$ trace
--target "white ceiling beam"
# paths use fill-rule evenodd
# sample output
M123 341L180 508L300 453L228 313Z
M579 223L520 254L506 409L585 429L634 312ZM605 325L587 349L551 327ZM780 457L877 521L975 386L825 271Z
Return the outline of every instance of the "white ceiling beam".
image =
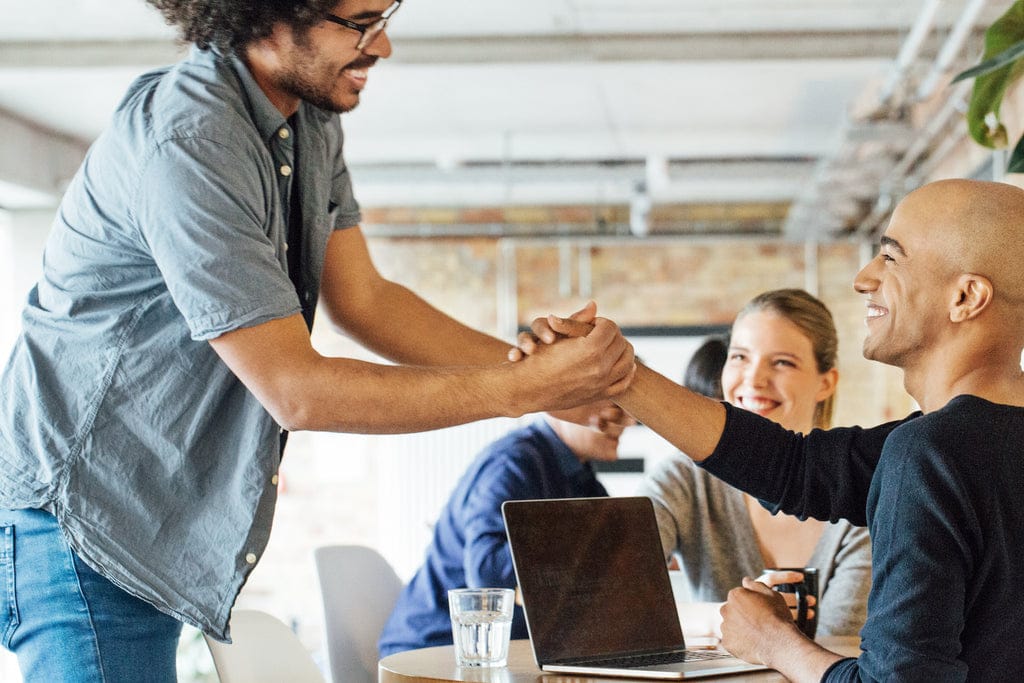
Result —
M358 201L369 207L400 206L474 206L559 204L603 205L629 202L637 181L645 177L645 164L639 162L622 164L568 164L459 166L445 171L426 165L351 165L353 183ZM721 202L726 203L790 201L799 194L813 171L813 163L807 159L753 161L710 161L698 163L668 163L666 182L649 193L655 203Z
M155 66L175 62L185 54L186 48L171 41L146 39L96 40L78 41L72 40L0 41L0 69L120 67L131 66Z
M66 185L84 158L87 148L85 143L42 129L6 112L0 111L0 162L0 207L13 208L23 208L26 203L36 206L46 203L48 197L52 206L56 204Z
M613 61L720 61L727 60L889 58L900 48L902 33L894 29L847 32L745 32L638 34L566 34L447 37L443 38L395 37L392 62L419 64L578 62ZM149 66L170 63L179 59L186 48L169 40L136 40L36 41L0 41L0 69ZM938 46L926 44L924 50L935 50Z
M419 64L491 62L496 63L682 61L734 61L780 59L805 59L890 58L900 43L900 32L883 30L854 32L743 32L639 34L612 34L492 36L395 40L394 61Z
M558 183L534 181L512 182L488 181L477 182L451 181L440 178L417 185L396 186L392 183L367 181L354 178L354 187L357 198L364 207L453 207L533 206L538 205L603 205L628 203L635 190L634 184L624 181L591 181L574 180ZM759 202L790 202L800 191L807 179L769 177L727 181L719 179L671 181L651 199L655 204L694 203L725 204Z

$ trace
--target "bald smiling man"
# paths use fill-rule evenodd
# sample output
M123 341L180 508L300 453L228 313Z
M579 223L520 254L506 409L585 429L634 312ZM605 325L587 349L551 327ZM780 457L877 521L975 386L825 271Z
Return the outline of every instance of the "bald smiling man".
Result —
M927 185L908 195L895 211L875 257L856 277L854 286L867 300L865 358L903 368L905 386L922 410L903 420L872 428L840 428L799 436L753 414L704 398L641 366L632 383L616 401L637 419L658 432L716 476L789 514L831 520L842 518L870 527L873 551L873 584L859 658L844 658L810 641L797 629L781 596L750 579L731 593L723 611L723 645L742 658L765 663L795 681L1024 681L1024 375L1021 364L1024 341L1024 191L1006 184L951 179ZM534 335L545 342L586 332L578 320L551 317L534 322ZM528 353L536 339L523 336L519 348Z

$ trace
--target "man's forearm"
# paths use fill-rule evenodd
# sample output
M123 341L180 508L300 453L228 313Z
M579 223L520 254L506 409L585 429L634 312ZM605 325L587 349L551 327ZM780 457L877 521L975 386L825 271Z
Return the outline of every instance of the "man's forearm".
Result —
M725 410L720 403L694 393L639 363L635 377L627 390L614 400L627 412L667 440L695 461L700 462L712 453L720 440L725 424Z
M257 397L286 429L356 433L407 433L437 429L495 417L515 417L539 408L532 404L529 396L517 396L512 389L516 384L510 367L483 367L437 368L381 365L342 358L324 358L319 370L294 376L294 398L283 403L270 397Z
M226 333L210 343L233 372L282 426L289 429L367 433L399 433L429 430L497 416L518 416L528 412L564 408L607 398L621 392L632 377L634 368L632 350L612 323L605 321L589 336L571 340L517 363L506 362L441 368L381 365L351 359L326 357L313 350L301 318L297 315Z
M354 320L339 320L335 323L344 332L369 349L391 361L404 364L438 366L491 364L504 361L512 344L469 327L436 308L406 287L396 283L384 280L378 285L383 289L377 298L387 304L373 307L372 312L361 314Z
M819 683L827 670L843 657L798 634L789 634L772 644L770 652L764 653L763 660L765 664L781 673L793 683Z

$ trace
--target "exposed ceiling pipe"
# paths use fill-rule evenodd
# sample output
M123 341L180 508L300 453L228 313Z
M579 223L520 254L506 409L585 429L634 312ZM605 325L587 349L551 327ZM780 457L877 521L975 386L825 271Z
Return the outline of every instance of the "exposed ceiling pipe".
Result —
M578 294L580 298L585 299L592 297L593 290L592 254L589 244L582 244L578 246L577 253L578 256L577 267Z
M889 77L883 86L880 95L880 103L884 106L889 104L895 94L897 89L916 59L922 45L933 27L937 11L942 0L925 0L921 10L901 48Z
M855 230L855 234L868 235L872 233L890 212L895 202L895 195L906 179L909 172L914 165L927 151L937 136L950 125L953 118L964 111L966 94L971 85L967 80L955 85L949 99L940 111L930 119L927 125L914 141L900 160L881 182L879 198L869 215L863 219Z
M813 296L820 296L819 246L817 240L809 239L804 242L804 289Z
M938 166L956 147L962 143L967 136L966 128L963 128L959 134L947 135L942 142L928 157L925 161L921 163L915 171L913 179L913 185L918 186L924 182L935 170Z
M558 243L559 265L559 295L563 298L569 298L573 292L573 271L574 251L572 243L568 240L563 240Z
M669 159L664 155L652 155L646 157L644 168L645 182L650 192L655 195L670 186Z
M652 208L652 201L645 182L641 181L636 183L629 205L629 222L630 232L638 237L645 237L650 232L650 216Z
M855 230L855 234L867 236L872 234L877 226L888 216L894 204L892 191L883 187L880 192L871 212L862 221Z
M519 313L518 308L518 298L517 255L516 244L514 240L499 239L497 243L497 251L498 255L497 270L496 296L497 328L504 339L515 339L517 334Z
M896 165L880 183L879 196L870 213L863 219L855 230L855 234L871 235L891 212L898 197L924 180L963 137L959 135L949 138L937 147L920 166L913 180L907 177L908 173L933 144L935 139L943 130L947 130L954 116L962 115L966 108L966 97L972 85L968 80L954 86L946 103L931 119ZM915 96L919 101L929 97L962 49L964 42L974 27L977 17L986 4L986 0L970 0L963 10L925 78L919 86ZM926 0L911 32L904 44L890 79L883 90L882 101L886 102L893 96L900 81L904 77L934 21L940 0Z
M906 175L917 161L926 151L940 131L946 128L954 116L962 115L965 110L965 98L968 90L972 87L972 83L965 81L954 86L949 98L941 110L931 118L897 165L893 168L888 177L891 182Z
M920 10L894 61L891 72L879 92L879 104L883 110L890 106L897 92L906 87L905 83L911 68L917 59L923 45L933 28L941 0L924 0ZM806 227L810 220L820 220L820 213L835 202L835 198L822 196L823 179L838 165L849 162L836 158L823 158L818 163L811 182L795 202L786 223L785 234L792 236L799 236L810 232ZM889 208L891 173L880 184L879 198L866 220L874 227ZM842 142L835 148L840 150L844 143L860 147L852 138L852 128L848 120L841 131ZM971 26L977 12L975 11L968 22L963 16L960 22ZM855 232L862 231L866 227L863 221ZM947 41L946 50L953 51L951 41ZM888 116L883 116L883 122L892 123ZM915 160L921 153L923 149L914 152ZM868 122L867 126L876 125L880 122ZM971 0L975 5L979 0ZM854 153L851 158L858 159Z
M954 61L960 54L966 39L974 27L977 17L987 4L987 0L970 0L965 7L958 20L951 30L936 59L928 73L919 85L916 95L917 100L924 100L931 96L935 90L941 78L948 72Z

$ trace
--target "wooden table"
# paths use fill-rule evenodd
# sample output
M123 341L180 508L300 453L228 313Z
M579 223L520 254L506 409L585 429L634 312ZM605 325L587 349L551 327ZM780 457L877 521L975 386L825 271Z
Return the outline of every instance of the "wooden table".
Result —
M460 668L455 665L453 646L443 646L409 651L388 656L379 662L378 671L379 683L472 682L484 683L651 683L649 679L634 679L579 676L545 673L536 666L528 640L511 640L507 667L497 668ZM773 671L730 675L721 679L730 683L765 683L786 681L784 677ZM818 641L826 647L845 655L856 656L859 652L859 639L855 637L841 638L823 638Z

